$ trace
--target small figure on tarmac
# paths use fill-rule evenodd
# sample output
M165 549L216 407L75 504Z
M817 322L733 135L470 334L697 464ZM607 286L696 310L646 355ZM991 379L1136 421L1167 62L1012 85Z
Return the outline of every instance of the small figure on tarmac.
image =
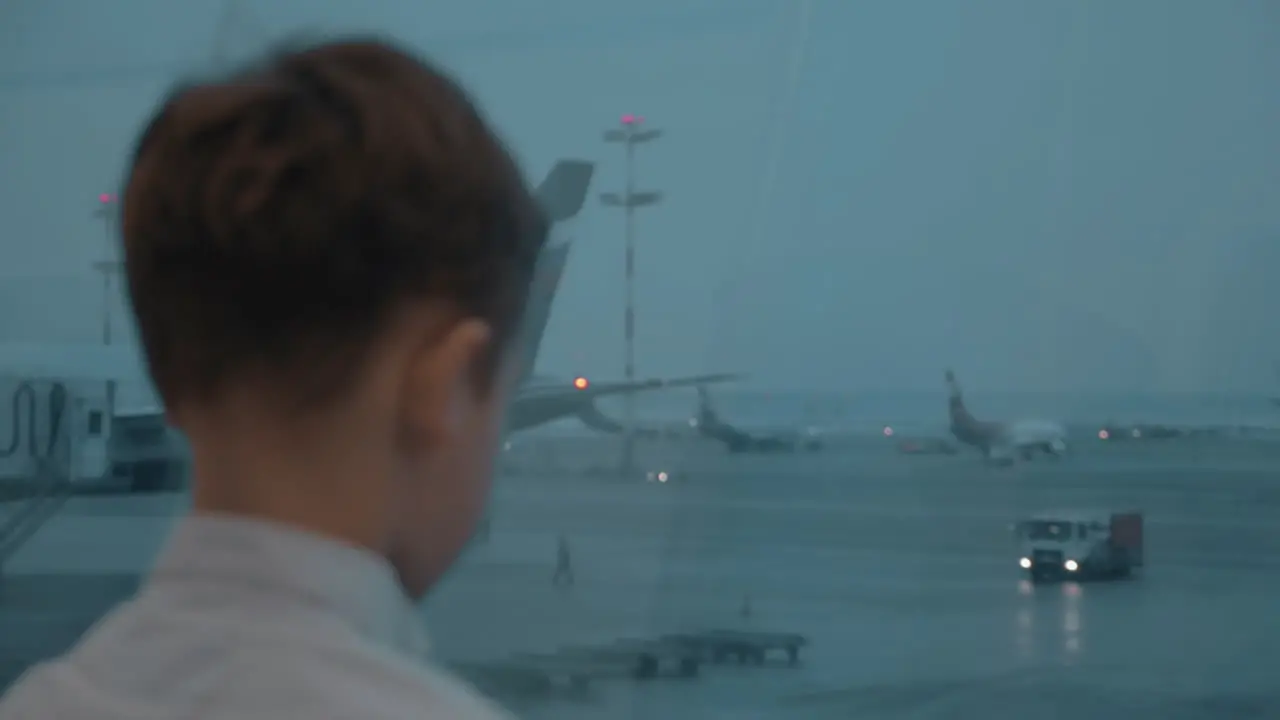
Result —
M559 586L563 585L570 586L574 585L574 577L570 549L567 538L562 533L558 538L556 567L552 579L553 586Z

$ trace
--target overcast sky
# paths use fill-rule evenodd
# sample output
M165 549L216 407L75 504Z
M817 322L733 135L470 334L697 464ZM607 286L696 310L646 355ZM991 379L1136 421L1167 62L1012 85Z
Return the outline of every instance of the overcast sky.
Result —
M225 13L222 0L6 0L0 7L0 332L14 339L93 341L98 335L102 288L88 267L106 252L105 228L91 215L96 194L114 188L134 132L167 84L181 73L242 57L286 33L373 30L391 34L447 64L474 92L536 180L562 155L598 160L598 193L622 183L621 149L601 143L600 134L626 112L640 113L667 135L639 152L638 178L666 199L639 217L638 366L647 375L739 369L766 388L937 388L943 367L954 366L972 387L998 389L1272 390L1272 361L1280 357L1276 274L1280 264L1280 6L1268 0L881 0L812 0L756 0L466 0L272 0ZM539 365L547 373L616 376L621 373L622 217L594 203L585 212Z

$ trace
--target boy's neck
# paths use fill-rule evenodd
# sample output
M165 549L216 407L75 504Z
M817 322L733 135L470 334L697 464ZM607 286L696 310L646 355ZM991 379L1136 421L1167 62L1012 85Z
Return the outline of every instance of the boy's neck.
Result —
M385 551L385 512L380 502L376 471L363 473L335 459L327 463L293 463L286 459L273 461L267 456L207 448L203 451L193 444L192 459L192 513L243 517L286 525L370 549L381 554Z

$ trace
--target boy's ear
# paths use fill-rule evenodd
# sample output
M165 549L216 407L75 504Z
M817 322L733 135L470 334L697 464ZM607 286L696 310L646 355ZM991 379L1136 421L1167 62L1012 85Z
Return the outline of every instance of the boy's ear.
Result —
M468 429L483 389L477 383L479 371L492 351L492 331L488 323L476 318L465 318L450 325L442 336L438 335L430 342L422 344L408 362L403 401L409 426L413 429L413 434L430 444L448 443Z

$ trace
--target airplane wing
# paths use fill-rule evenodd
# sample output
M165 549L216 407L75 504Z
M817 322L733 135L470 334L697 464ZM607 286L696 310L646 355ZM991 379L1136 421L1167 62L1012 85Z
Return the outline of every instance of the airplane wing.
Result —
M507 431L512 432L522 430L554 420L579 414L595 400L601 397L684 387L693 387L730 381L740 378L737 374L721 373L669 379L650 379L626 382L589 383L580 378L572 382L567 381L562 385L527 387L521 390L510 404L507 417Z
M705 385L721 383L740 379L739 375L731 373L720 373L669 379L650 379L638 381L625 382L592 383L582 389L574 388L579 394L588 396L593 399L598 397L644 391L685 387L701 387Z
M585 388L579 388L572 382L567 382L562 386L522 389L512 401L508 411L508 431L523 429L564 417L575 415L597 398L632 393L721 383L739 379L737 374L721 373L670 379L651 379L629 382L615 382L588 384ZM158 405L137 405L116 410L116 417L122 419L161 418L165 411Z

